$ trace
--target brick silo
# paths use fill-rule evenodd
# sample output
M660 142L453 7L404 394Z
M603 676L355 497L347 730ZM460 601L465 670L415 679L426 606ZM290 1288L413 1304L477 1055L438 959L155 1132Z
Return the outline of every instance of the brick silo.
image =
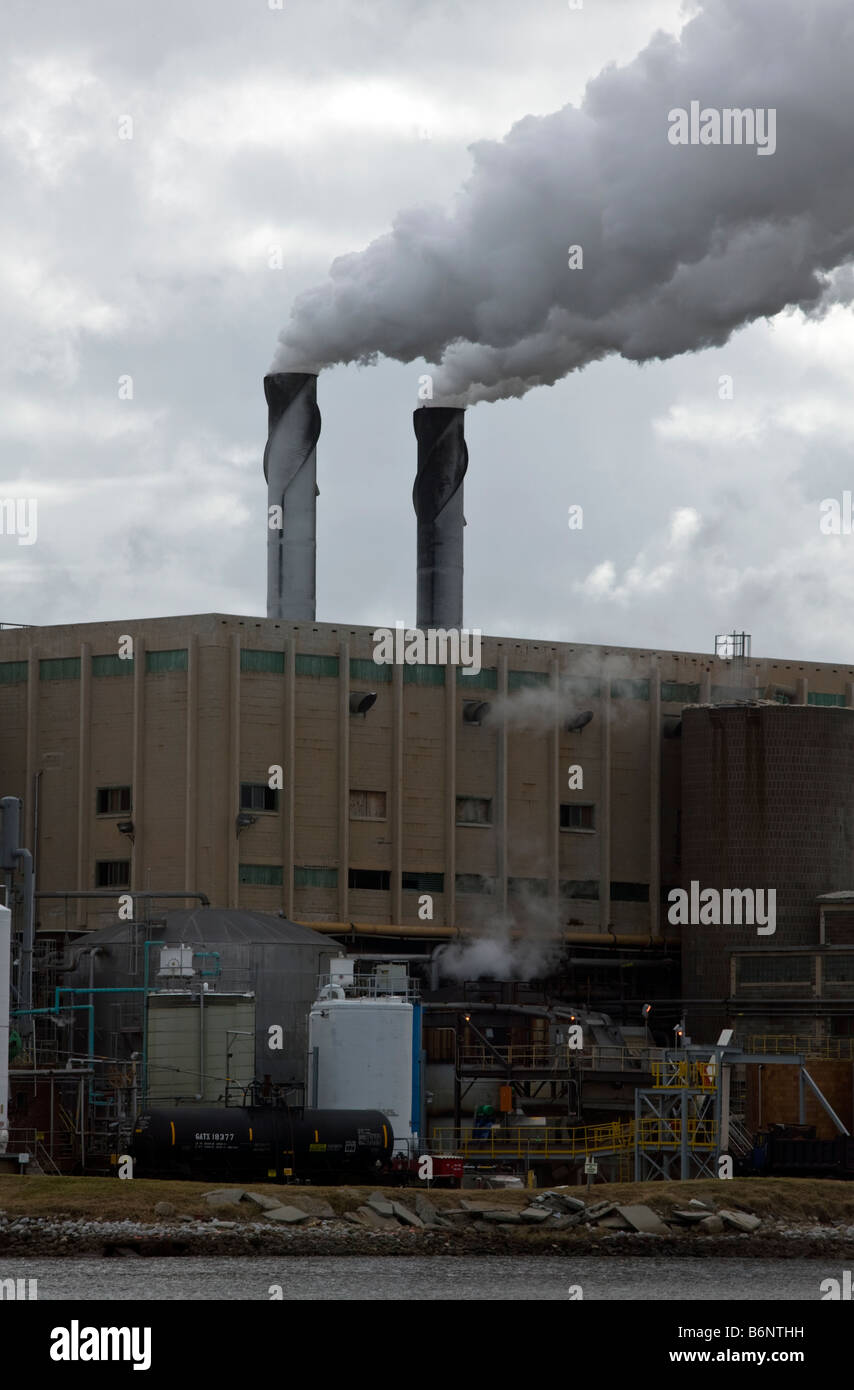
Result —
M730 952L780 953L786 948L819 946L817 895L854 888L854 710L802 705L757 704L736 706L696 706L682 712L682 887L689 891L692 880L705 889L776 889L776 930L773 935L758 935L755 925L683 925L683 998L721 1000L730 997ZM816 1015L812 989L786 983L785 969L780 967L764 989L751 990L752 1004L740 1018L731 1010L688 1009L689 1032L704 1040L725 1023L735 1024L739 1032L758 1031L757 1020L768 1022L767 1032L799 1032Z

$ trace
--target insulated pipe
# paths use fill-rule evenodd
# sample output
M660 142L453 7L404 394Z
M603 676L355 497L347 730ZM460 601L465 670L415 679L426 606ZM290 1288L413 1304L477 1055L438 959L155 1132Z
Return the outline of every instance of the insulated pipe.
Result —
M5 1154L9 1140L8 1119L9 1075L9 1036L10 1030L9 1013L11 935L11 911L5 907L0 907L0 1154Z
M378 936L390 939L409 937L423 939L464 939L483 935L470 929L441 925L427 926L305 921L294 919L298 925L303 925L318 933L336 935ZM639 949L648 949L679 945L680 938L676 937L653 939L639 935L616 934L611 931L608 943L618 947L631 947ZM594 932L583 933L566 931L556 933L556 938L572 944L602 947L602 935ZM525 934L521 931L509 935L521 937Z
M464 409L447 407L420 407L413 412L413 423L417 441L417 474L413 490L413 503L417 518L417 628L422 629L461 630L463 622L463 481L468 464L468 453L464 438Z
M263 384L268 407L268 435L263 464L268 487L267 545L268 566L267 617L297 621L314 621L316 608L316 446L322 422L316 399L317 375L291 372L266 375Z

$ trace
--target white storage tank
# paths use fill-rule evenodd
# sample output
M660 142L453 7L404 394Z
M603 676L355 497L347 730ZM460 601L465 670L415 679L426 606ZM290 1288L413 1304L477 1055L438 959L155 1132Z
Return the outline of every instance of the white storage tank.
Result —
M368 997L346 997L344 988L333 986L314 1004L309 1015L308 1104L319 1109L373 1109L387 1115L394 1130L394 1154L414 1154L420 1101L418 1093L418 1048L414 1048L414 1031L420 1023L420 1007L404 999L373 994Z

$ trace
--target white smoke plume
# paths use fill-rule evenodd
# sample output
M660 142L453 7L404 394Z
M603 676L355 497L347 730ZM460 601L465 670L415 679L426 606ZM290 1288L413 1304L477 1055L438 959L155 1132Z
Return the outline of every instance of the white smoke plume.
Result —
M851 133L854 128L854 9L849 0L707 0L677 38L659 33L628 66L607 68L588 85L581 105L519 120L501 141L485 140L471 146L473 169L450 210L423 206L402 210L385 236L333 262L328 281L297 297L273 369L317 370L335 362L426 359L435 365L434 396L450 404L517 396L613 353L639 363L725 343L737 327L795 305L820 313L834 297L850 297L851 275L831 276L854 255L854 181L851 177ZM756 146L670 144L668 113L694 102L705 108L776 111L776 148L757 158ZM568 269L568 246L582 246L583 269Z
M501 980L532 980L548 974L559 962L564 948L562 938L564 927L548 900L540 899L529 893L521 893L511 905L507 915L499 913L487 917L478 933L464 942L453 942L437 954L441 976L459 981L484 979Z

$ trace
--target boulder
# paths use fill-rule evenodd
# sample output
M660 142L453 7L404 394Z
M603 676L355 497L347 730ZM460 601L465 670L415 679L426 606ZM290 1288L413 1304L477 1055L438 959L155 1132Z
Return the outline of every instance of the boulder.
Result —
M289 1192L289 1203L312 1217L322 1219L334 1219L335 1212L329 1201L299 1192Z
M266 1194L246 1191L243 1195L243 1200L253 1203L263 1210L270 1210L277 1209L281 1204L280 1199L274 1198Z
M391 1217L394 1215L394 1204L381 1194L377 1192L373 1192L368 1200L367 1205L382 1216Z
M239 1204L244 1193L239 1189L232 1190L212 1192L205 1195L205 1200L209 1206L214 1208L233 1207Z
M483 1219L492 1223L499 1224L521 1224L521 1215L518 1211L511 1209L506 1209L494 1208L483 1214Z
M424 1194L417 1192L415 1199L415 1211L425 1226L432 1226L438 1224L439 1216L439 1212Z
M600 1219L595 1223L600 1229L621 1230L629 1231L634 1229L631 1223L617 1211L609 1215Z
M356 1219L363 1225L370 1228L387 1230L396 1228L397 1224L393 1217L382 1216L373 1206L362 1206L357 1209L357 1212L348 1214L349 1219Z
M310 1219L308 1214L293 1206L283 1205L266 1211L266 1220L290 1224L298 1224Z
M667 1227L658 1215L648 1206L644 1204L618 1206L617 1211L633 1229L639 1232L653 1234L667 1234Z
M423 1228L424 1224L422 1220L399 1202L394 1201L390 1204L394 1215L402 1224L418 1228Z
M752 1232L761 1225L761 1218L749 1213L725 1210L721 1210L718 1214L722 1221L740 1231L745 1232Z
M705 1219L711 1213L696 1208L692 1210L674 1209L671 1213L671 1217L680 1223L686 1225L698 1224Z
M546 1221L549 1217L549 1211L542 1206L537 1207L532 1206L525 1209L520 1212L520 1219L523 1224L538 1224Z
M154 1211L154 1215L161 1218L167 1218L177 1216L177 1208L173 1203L166 1201L159 1201L155 1204Z
M697 1230L709 1234L719 1234L724 1231L725 1225L720 1216L713 1214L709 1214L697 1225Z

